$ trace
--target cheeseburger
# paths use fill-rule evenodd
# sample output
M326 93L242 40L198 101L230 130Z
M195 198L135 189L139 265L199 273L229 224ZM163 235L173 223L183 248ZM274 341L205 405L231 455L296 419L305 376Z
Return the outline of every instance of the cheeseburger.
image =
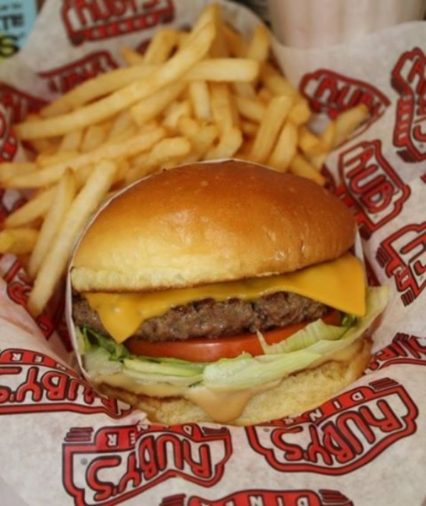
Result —
M361 375L369 359L370 341L364 334L384 307L387 292L380 288L367 288L362 264L351 252L355 236L355 222L349 210L333 195L309 180L240 161L227 161L183 166L142 180L112 199L95 217L78 244L71 264L69 281L68 320L86 375L105 393L122 399L146 411L151 420L167 424L201 421L213 421L243 425L266 421L315 407Z

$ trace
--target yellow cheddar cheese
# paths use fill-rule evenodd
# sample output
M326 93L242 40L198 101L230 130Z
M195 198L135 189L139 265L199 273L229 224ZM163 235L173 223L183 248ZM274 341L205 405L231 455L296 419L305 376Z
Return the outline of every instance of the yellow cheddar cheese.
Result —
M288 274L206 285L190 288L159 291L143 293L85 293L89 304L98 314L104 327L119 344L133 334L144 320L163 314L172 307L211 297L218 301L234 298L252 300L264 295L280 291L290 292L305 296L345 312L359 316L365 314L365 294L366 286L363 268L360 260L348 253L341 258Z

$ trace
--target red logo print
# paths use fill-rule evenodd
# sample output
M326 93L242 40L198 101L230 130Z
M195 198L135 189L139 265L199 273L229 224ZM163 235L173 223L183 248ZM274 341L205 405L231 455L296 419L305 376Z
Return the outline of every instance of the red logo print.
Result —
M359 224L361 233L365 238L369 238L371 234L398 215L401 211L404 203L410 195L410 188L404 184L395 171L383 156L381 150L381 140L373 141L363 141L339 155L338 166L343 186L338 188L337 192L349 207L353 207Z
M29 294L31 287L31 282L23 268L21 262L17 259L12 258L9 264L5 263L4 268L1 269L0 273L7 285L7 294L12 301L26 308ZM35 318L38 325L46 338L49 338L55 329L55 323L45 312Z
M362 467L399 440L416 432L415 420L418 415L417 408L402 385L389 378L384 378L341 394L318 408L305 413L295 420L284 419L275 426L259 426L246 428L246 433L250 444L254 450L264 457L271 467L280 472L312 472L331 475L342 475L353 471Z
M407 162L418 162L426 159L426 131L422 130L422 125L424 121L426 112L426 57L423 51L419 48L414 48L413 50L403 53L400 57L392 71L392 85L400 96L397 103L395 125L393 139L393 143L399 149L398 153L401 158Z
M173 477L178 477L204 487L210 487L219 482L223 475L225 465L232 452L230 431L226 428L204 428L194 425L173 426L168 428L135 424L115 427L104 427L93 433L93 428L72 428L67 434L63 448L63 472L65 489L71 494L77 506L112 505L120 503Z
M178 494L163 498L159 506L273 506L353 506L353 502L340 492L333 490L321 490L317 493L311 490L276 490L253 489L238 491L216 500L206 499L196 496L187 497L186 494Z
M367 259L368 258L364 258L365 269L367 278L367 282L368 286L380 286L380 283L375 272L373 268Z
M0 83L0 103L3 105L7 112L7 116L6 118L9 124L22 121L29 113L36 112L48 103L45 100L32 96L5 83Z
M108 51L98 51L90 54L67 65L39 73L42 78L46 79L50 90L55 93L65 93L79 84L100 74L118 67L118 66Z
M422 292L426 285L426 222L419 224L409 224L396 231L383 241L378 248L376 256L379 263L384 269L387 276L394 278L397 290L401 293L401 300L405 306L411 304Z
M0 82L0 162L8 162L14 159L17 149L17 141L11 129L13 123L21 121L26 117L28 113L38 111L46 102L30 95L4 83Z
M370 371L378 370L393 364L426 365L426 337L420 337L403 333L397 333L390 344L375 353L371 359L369 366Z
M133 32L151 28L157 25L171 22L174 17L174 8L172 0L64 0L62 10L62 17L70 40L73 45L79 45L87 41L96 41L114 37Z
M17 141L11 130L11 123L9 119L9 115L4 107L0 106L0 162L8 162L13 160L17 151Z
M115 400L110 400L97 395L87 383L79 378L73 370L66 367L44 354L22 349L6 349L0 353L0 373L1 377L0 396L0 414L12 414L63 411L70 411L82 413L105 413L114 418L118 418L127 414L129 410L121 410Z
M319 69L312 73L306 74L302 79L300 85L300 91L308 100L313 111L317 113L325 113L333 120L339 113L362 103L366 105L370 113L370 117L368 122L363 129L358 131L357 134L364 130L383 115L386 109L390 104L390 100L380 91L376 88L365 82L347 77L341 74L325 69Z

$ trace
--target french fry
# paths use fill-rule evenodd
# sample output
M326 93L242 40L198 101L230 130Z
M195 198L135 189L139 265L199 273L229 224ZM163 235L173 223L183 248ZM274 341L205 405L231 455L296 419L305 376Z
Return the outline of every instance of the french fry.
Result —
M222 134L223 134L232 128L234 124L231 106L231 98L229 89L227 85L223 83L211 83L210 85L211 107L214 120Z
M339 146L345 140L363 123L368 119L369 113L367 106L364 104L360 104L339 114L335 121L335 133L333 141L333 147Z
M184 78L185 80L190 81L229 82L237 81L242 82L251 82L257 78L259 74L259 62L245 58L238 59L234 58L217 58L215 59L208 59L201 61L190 70Z
M281 128L289 112L293 100L287 96L277 96L272 99L268 105L265 111L252 147L250 154L252 160L261 163L265 162L268 158Z
M107 135L107 130L105 125L93 125L89 126L85 132L81 145L81 152L85 153L91 151L95 149L103 143Z
M310 118L311 114L311 109L310 111L309 105L306 99L299 97L294 104L289 113L289 120L293 122L296 125L302 125L308 122Z
M133 169L128 172L125 178L126 183L130 183L148 174L154 170L162 167L167 163L171 161L176 162L188 155L191 149L191 144L185 137L174 137L165 139L156 144L152 150L142 158L143 157L139 157L135 161Z
M189 84L188 91L195 117L199 119L207 120L211 120L210 96L208 87L205 81L195 81Z
M11 229L0 231L0 253L11 253L17 255L21 255L29 253L33 248L38 236L38 231L31 228L19 228L15 229Z
M92 101L113 92L120 90L124 87L139 82L160 70L160 66L156 64L148 64L144 61L129 68L121 68L102 74L84 82L42 109L41 114L43 118L50 118L67 113ZM259 73L259 66L257 62L244 58L238 59L222 58L208 59L195 64L193 69L182 77L187 81L207 80L212 81L253 81Z
M200 129L200 125L198 121L192 118L187 117L183 117L178 120L177 126L178 130L182 135L191 139L198 133Z
M69 170L65 172L54 191L50 208L47 213L28 263L28 272L31 277L34 278L44 258L49 250L58 231L65 215L71 204L76 192L76 181L73 173Z
M297 96L297 91L290 82L283 77L272 65L267 63L262 67L260 79L267 89L268 89L275 95L284 95L288 96L293 97Z
M210 125L205 125L201 126L197 132L190 138L191 143L193 147L193 161L201 160L212 146L218 137L219 133L217 126L212 124ZM187 160L189 161L189 157Z
M305 126L299 126L299 136L298 143L301 150L308 158L315 156L328 151L331 148L323 142L322 138L318 136L313 133Z
M212 146L219 134L219 130L217 126L212 124L207 124L201 125L191 118L181 118L178 123L178 129L180 133L189 139L193 148L193 153L184 160L189 161L196 161L202 159L205 154Z
M87 220L100 203L114 180L117 166L113 161L103 160L94 170L85 185L74 200L64 218L52 244L41 264L28 301L28 307L33 315L39 315L51 297L59 281L63 275L74 243Z
M151 41L144 55L143 59L144 63L151 63L156 64L165 62L178 42L178 33L176 30L169 28L164 28L164 29L157 31Z
M172 130L176 130L178 122L180 118L186 116L190 116L192 112L191 104L189 100L185 100L180 102L174 102L168 107L164 113L164 119L162 125Z
M267 60L269 53L270 43L268 31L264 25L260 23L256 28L252 37L247 50L246 57L263 63Z
M190 35L189 32L182 31L178 33L178 43L177 45L179 49L180 49L186 45L187 45L188 41Z
M150 121L164 111L164 109L181 95L185 88L185 83L181 82L175 82L163 88L157 92L145 98L132 107L130 111L133 119L137 125L141 126Z
M209 52L211 56L215 58L219 57L229 57L229 51L227 45L226 40L223 36L223 31L224 23L221 10L216 3L214 10L214 22L216 31L216 35L213 41Z
M53 116L48 111L59 106L57 105L63 102L66 112L86 104L98 98L118 90L128 85L141 80L152 74L154 70L158 69L158 66L145 64L134 67L128 68L119 68L106 73L101 74L80 84L41 110L42 117L49 117Z
M296 175L310 179L320 185L325 185L325 178L320 174L316 168L312 165L300 154L296 154L292 160L290 166L291 171Z
M221 137L218 145L209 150L203 159L208 160L226 158L233 157L240 148L243 141L243 137L241 132L237 127L232 127L224 133Z
M211 26L214 30L214 35L211 42L210 47L213 42L216 36L216 25L218 5L216 4L210 4L204 8L193 26L191 30L188 34L188 38L186 39L186 43L184 47L191 45L194 41L196 36L207 26Z
M120 48L120 53L123 59L126 63L127 65L131 66L140 65L144 63L144 56L133 49L126 46Z
M0 182L5 181L10 178L15 176L29 173L33 171L37 170L37 165L32 162L4 162L0 164Z
M297 128L291 121L287 121L284 125L281 131L275 146L269 159L268 160L268 165L281 172L283 172L287 170L291 161L297 153L298 132Z
M130 169L131 168L131 164L129 159L124 159L124 158L117 161L117 168L116 175L114 183L114 187L120 186L125 180L126 175Z
M232 56L237 57L246 57L248 48L248 43L244 39L242 35L234 30L228 25L225 24L223 28L223 34L227 44L228 49Z
M81 143L83 136L83 130L74 130L64 135L58 147L58 152L67 151L79 151Z
M264 104L258 100L238 96L235 97L237 108L240 114L244 117L252 121L260 123L265 113L266 108Z
M35 220L45 215L51 206L53 197L54 190L50 188L41 192L9 215L5 220L4 224L6 228L21 227L30 224Z
M214 25L210 23L205 25L192 39L192 43L186 45L177 52L162 66L142 80L133 83L95 102L63 115L51 118L29 122L27 121L16 125L15 130L20 139L38 139L44 137L48 138L65 134L72 130L83 128L110 118L127 107L154 93L166 85L174 82L182 76L196 63L203 58L208 51L215 35Z
M309 161L318 171L320 170L324 163L324 162L328 155L328 153L321 153L323 154L316 155L310 158Z
M239 82L233 82L231 83L231 87L235 94L244 98L255 99L256 99L256 94L255 89L252 83L246 82L241 82L237 81Z
M95 164L103 160L115 160L125 156L130 157L149 149L158 141L165 137L166 133L163 128L155 128L122 141L107 143L88 153L82 154L71 160L44 168L36 172L33 172L27 175L18 176L7 181L4 186L11 185L8 187L23 188L34 188L54 183L58 181L68 167L74 171L91 164Z
M299 127L299 146L306 156L311 160L315 157L328 153L333 148L336 136L336 122L330 122L320 136L317 136L310 131L306 126Z
M36 157L36 161L38 168L40 168L55 164L66 162L71 159L79 155L78 151L58 151L53 154L48 154L42 153Z
M127 131L132 128L134 124L133 120L128 110L124 110L115 117L108 133L107 138L109 140L113 139Z
M323 145L327 147L327 151L333 148L335 136L336 136L336 124L334 121L330 121L323 132L320 137L321 137L321 141Z

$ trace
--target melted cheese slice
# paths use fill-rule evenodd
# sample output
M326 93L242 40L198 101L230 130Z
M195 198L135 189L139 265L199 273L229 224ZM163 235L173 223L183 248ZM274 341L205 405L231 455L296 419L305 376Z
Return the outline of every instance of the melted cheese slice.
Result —
M166 290L146 293L85 293L89 304L98 314L104 327L119 344L134 333L144 320L160 315L173 307L208 298L212 298L219 302L233 297L245 300L252 300L264 295L280 291L285 291L308 297L342 311L359 316L365 314L365 278L361 262L349 253L338 259L288 274L206 285L191 288Z

